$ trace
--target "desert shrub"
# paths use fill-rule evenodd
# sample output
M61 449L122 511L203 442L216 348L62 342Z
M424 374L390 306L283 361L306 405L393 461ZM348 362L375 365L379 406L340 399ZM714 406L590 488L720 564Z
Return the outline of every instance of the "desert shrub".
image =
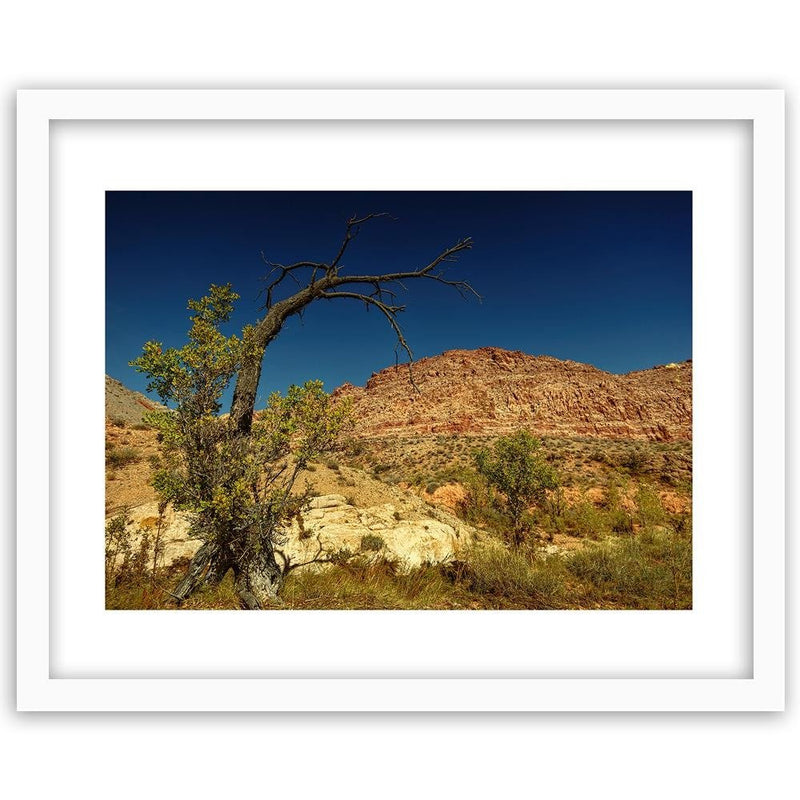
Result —
M682 512L684 513L670 514L668 517L668 521L676 534L683 536L690 536L692 532L692 515L688 512Z
M566 498L562 487L558 486L553 490L548 493L544 505L544 509L548 518L556 527L560 527L559 524L562 520L567 508Z
M340 466L338 462L334 459L327 459L324 463L327 468L337 472L340 471Z
M141 431L146 430L150 430L151 426L144 422L140 422L135 424L131 426L133 430Z
M607 482L601 506L604 511L605 525L609 531L619 534L632 534L634 520L623 502L623 487L619 484L616 476L611 476Z
M596 508L590 501L584 500L569 508L565 514L565 525L567 532L575 536L592 539L600 539L609 529L607 517L603 510Z
M651 458L642 446L635 446L627 451L620 464L632 474L641 474L650 470L651 464Z
M108 420L112 426L121 428L125 428L127 424L123 418L119 417L112 417Z
M634 530L634 521L630 514L621 508L618 508L607 511L607 522L611 531L618 534L632 534Z
M382 549L385 545L384 539L378 535L372 534L367 534L361 537L360 549L363 551L367 551L376 552Z
M609 459L608 455L604 451L599 449L595 449L589 454L588 459L591 461L602 464L612 464L613 462Z
M641 484L638 488L636 495L637 514L638 520L643 527L648 527L661 524L665 522L667 517L658 494L650 484Z
M142 584L149 567L151 538L149 534L142 530L135 531L127 508L124 508L107 522L105 536L105 564L107 593L117 587ZM138 544L136 540L136 532L139 536Z
M475 453L475 463L479 473L502 495L504 509L509 519L511 530L511 542L517 547L523 542L529 529L528 507L534 504L542 506L547 497L547 490L557 489L559 483L556 472L547 462L541 450L541 443L528 432L523 430L510 436L498 438L491 451L484 448Z
M106 465L113 468L117 468L138 462L141 458L140 452L134 448L127 445L122 447L111 447L107 450L105 455L106 461Z

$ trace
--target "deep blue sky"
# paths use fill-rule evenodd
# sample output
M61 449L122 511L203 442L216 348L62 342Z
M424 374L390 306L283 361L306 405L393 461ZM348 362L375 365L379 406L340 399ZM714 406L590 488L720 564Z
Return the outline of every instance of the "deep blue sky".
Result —
M340 245L346 219L354 213L390 212L397 220L376 219L365 226L343 260L349 273L381 272L420 267L458 239L471 235L475 244L450 270L450 276L469 280L484 300L463 301L455 291L429 281L408 282L400 321L417 359L450 349L495 346L589 363L607 371L622 373L691 357L691 192L107 192L106 371L130 387L144 392L146 380L127 365L151 338L169 347L184 345L189 322L186 300L203 296L211 283L231 283L241 296L230 332L260 317L258 292L265 269L258 252L263 250L269 260L286 264L300 260L331 261ZM395 338L384 317L353 300L312 304L301 320L294 317L267 351L258 406L272 390L320 377L329 391L346 381L363 385L372 372L394 363Z

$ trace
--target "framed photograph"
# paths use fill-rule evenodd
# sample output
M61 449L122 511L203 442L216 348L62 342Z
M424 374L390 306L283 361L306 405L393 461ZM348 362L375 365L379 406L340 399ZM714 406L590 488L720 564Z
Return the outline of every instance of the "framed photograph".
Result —
M18 709L77 711L782 711L784 690L784 97L775 90L263 90L28 90L18 93Z

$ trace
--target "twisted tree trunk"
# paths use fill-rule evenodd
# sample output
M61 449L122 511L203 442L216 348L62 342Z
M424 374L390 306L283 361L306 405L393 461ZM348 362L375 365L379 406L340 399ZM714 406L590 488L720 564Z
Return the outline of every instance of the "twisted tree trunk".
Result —
M217 552L217 546L209 542L205 542L195 554L190 563L186 574L172 594L180 602L186 600L193 591L203 582L208 569Z
M246 608L252 610L259 610L282 604L278 596L283 583L284 575L274 556L272 548L264 547L259 554L250 557L243 563L234 564L234 583L236 591Z

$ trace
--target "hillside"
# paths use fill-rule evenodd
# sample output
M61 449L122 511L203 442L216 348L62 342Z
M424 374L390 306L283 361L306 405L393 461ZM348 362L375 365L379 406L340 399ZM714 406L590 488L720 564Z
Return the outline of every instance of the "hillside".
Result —
M357 421L356 435L369 437L390 435L463 434L471 435L504 434L523 427L541 435L636 439L656 441L690 440L692 436L692 361L688 361L620 375L605 372L590 365L490 347L473 350L454 350L415 362L410 373L407 365L390 367L374 374L363 388L346 383L335 391L335 396L353 398Z
M164 409L164 406L151 400L144 395L128 388L119 381L105 375L105 411L107 419L123 422L130 425L141 424L143 420L143 416L146 411L156 409Z

